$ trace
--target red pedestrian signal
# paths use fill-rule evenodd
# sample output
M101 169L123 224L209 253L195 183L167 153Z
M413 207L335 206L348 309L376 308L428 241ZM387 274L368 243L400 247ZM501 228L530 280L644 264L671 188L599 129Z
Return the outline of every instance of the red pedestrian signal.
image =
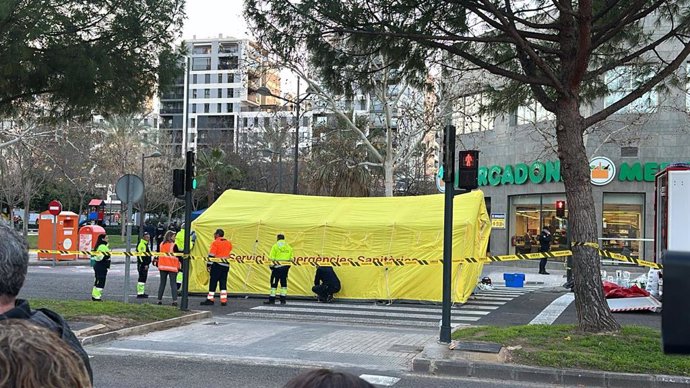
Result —
M556 206L556 216L560 218L564 218L565 216L566 202L564 201L556 201L555 208Z
M478 187L478 167L479 150L464 150L459 152L458 158L459 160L459 168L457 172L456 182L459 189L466 190L472 190Z
M468 168L473 168L475 164L475 160L474 156L470 153L468 153L464 156L463 161L463 167Z

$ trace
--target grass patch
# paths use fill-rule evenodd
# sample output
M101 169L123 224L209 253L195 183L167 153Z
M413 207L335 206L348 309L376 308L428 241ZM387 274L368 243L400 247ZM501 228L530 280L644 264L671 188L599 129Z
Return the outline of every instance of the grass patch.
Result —
M126 248L126 238L124 238L118 234L119 235L108 235L109 239L109 245L111 249L122 249ZM38 249L38 235L28 235L27 238L27 242L29 249ZM136 240L137 236L133 235L132 242L132 249L136 249Z
M127 320L136 323L145 323L163 320L178 317L186 314L175 307L146 304L130 303L126 304L122 302L108 301L99 302L66 300L34 299L30 299L30 307L34 309L41 308L47 308L59 313L67 320L80 320L89 321L95 318L101 318L104 316Z
M647 327L629 326L623 327L620 333L596 335L577 333L575 325L527 325L507 327L476 327L459 330L453 333L453 340L472 340L494 342L507 346L521 346L521 348L511 351L513 362L528 365L561 368L571 368L634 373L651 373L690 376L690 356L664 355L661 348L661 335L659 331Z

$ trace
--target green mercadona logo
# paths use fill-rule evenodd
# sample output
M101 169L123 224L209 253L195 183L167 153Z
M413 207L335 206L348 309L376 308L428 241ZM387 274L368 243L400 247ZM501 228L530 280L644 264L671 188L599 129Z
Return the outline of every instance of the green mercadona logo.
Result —
M522 185L529 182L535 184L562 182L560 161L536 161L529 164L523 163L501 166L497 165L480 167L478 173L478 186ZM667 167L671 162L622 163L617 166L609 159L604 157L595 157L590 160L590 176L592 184L603 186L616 179L622 182L654 182L656 173Z

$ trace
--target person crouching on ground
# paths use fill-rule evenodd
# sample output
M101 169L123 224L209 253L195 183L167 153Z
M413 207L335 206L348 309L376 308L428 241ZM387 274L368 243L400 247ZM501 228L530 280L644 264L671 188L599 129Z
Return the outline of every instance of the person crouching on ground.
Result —
M172 298L173 300L172 305L177 307L177 290L176 277L180 267L180 262L178 258L174 256L160 256L154 262L160 272L160 282L158 292L158 304L161 305L163 296L168 279L169 279ZM164 241L161 245L161 253L173 253L174 247L175 232L169 230L165 235Z
M333 268L321 266L316 269L314 284L312 290L318 297L318 301L329 303L333 301L333 295L341 290L341 284Z
M202 305L214 305L215 299L215 292L218 285L220 285L220 295L221 305L224 306L227 304L227 279L229 271L229 263L207 261L207 270L210 274L209 285L209 292L206 300L200 303ZM230 241L224 238L224 231L218 228L214 234L214 240L210 245L208 257L210 258L225 259L229 258L233 247Z
M108 237L105 233L98 236L95 251L99 253L91 256L94 263L94 269L95 279L92 291L92 301L102 301L102 296L106 281L108 271L111 264L111 258L110 249L108 245Z
M264 304L275 304L276 291L279 281L281 285L280 298L280 304L286 304L288 270L290 269L290 264L293 258L293 248L286 242L283 234L277 234L277 241L273 246L269 255L269 258L273 264L271 264L270 291L269 300L264 302Z

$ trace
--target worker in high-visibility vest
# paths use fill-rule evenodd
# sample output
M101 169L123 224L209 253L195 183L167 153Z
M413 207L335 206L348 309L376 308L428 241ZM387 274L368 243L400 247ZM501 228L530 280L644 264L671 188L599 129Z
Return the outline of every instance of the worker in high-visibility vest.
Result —
M209 292L206 300L200 303L202 305L214 305L215 299L215 291L218 285L220 285L220 295L221 305L225 306L227 302L227 278L229 270L229 263L207 261L207 270L210 274L209 288ZM208 256L209 258L228 259L232 250L232 243L228 240L224 238L224 231L218 228L214 234L215 240L211 243Z
M110 268L111 262L110 257L111 259L110 249L108 245L108 237L105 233L98 236L95 251L99 252L91 257L94 263L94 269L95 279L92 291L92 301L102 301L102 294L105 286L108 269Z
M161 256L153 260L155 266L157 266L160 272L160 282L158 292L158 304L162 305L162 299L165 289L168 278L170 282L171 295L173 300L172 305L177 307L177 287L175 281L175 277L180 268L180 262L178 258L174 256ZM161 253L173 253L175 236L175 232L169 230L164 237L164 241L161 245Z
M180 230L175 237L175 246L174 253L184 253L184 237L186 224L183 223ZM178 295L182 289L183 275L183 271L179 271L176 278L176 281L178 289ZM190 248L189 246L190 253L196 239L196 235L194 231L190 231ZM183 256L178 256L181 264L184 259Z
M288 272L290 268L290 264L293 258L293 248L286 242L283 234L277 234L277 241L273 246L269 255L272 265L271 263L270 291L269 300L264 302L264 304L275 304L276 294L278 283L280 282L281 287L280 294L280 304L286 304L287 286L287 282Z
M148 294L145 293L145 287L148 275L149 267L151 263L150 241L151 239L149 233L145 232L138 244L137 251L140 255L137 258L138 284L137 282L137 298L148 298Z

